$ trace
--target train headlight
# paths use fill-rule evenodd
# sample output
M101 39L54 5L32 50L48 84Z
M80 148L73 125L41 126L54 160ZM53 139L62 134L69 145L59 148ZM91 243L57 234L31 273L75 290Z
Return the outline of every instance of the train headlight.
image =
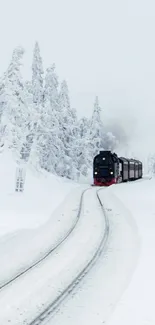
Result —
M97 172L94 173L97 174Z
M110 174L113 175L113 172L111 170Z

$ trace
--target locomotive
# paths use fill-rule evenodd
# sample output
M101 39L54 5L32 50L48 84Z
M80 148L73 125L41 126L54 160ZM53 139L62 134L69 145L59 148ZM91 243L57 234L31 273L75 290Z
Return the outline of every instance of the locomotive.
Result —
M94 157L93 164L93 173L94 185L99 186L109 186L113 184L130 181L135 180L142 178L142 162L138 160L133 159L129 159L122 157L118 157L117 153L113 153L110 151L100 151L100 153Z

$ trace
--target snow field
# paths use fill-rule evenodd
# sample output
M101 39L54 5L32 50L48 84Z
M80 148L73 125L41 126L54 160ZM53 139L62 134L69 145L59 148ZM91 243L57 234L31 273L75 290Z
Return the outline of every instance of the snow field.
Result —
M140 251L140 240L137 227L131 214L115 195L108 188L99 191L100 197L104 205L105 211L110 223L110 233L107 245L107 249L101 255L97 262L80 284L75 293L74 293L63 302L58 311L46 324L51 325L68 325L103 324L109 319L109 317L116 306L124 291L129 284L135 271L138 262Z
M105 228L105 221L103 212L96 196L96 191L90 189L84 194L84 198L82 206L81 216L75 228L66 241L57 249L53 252L52 256L50 256L39 265L7 287L1 290L0 295L0 307L1 305L0 321L3 325L8 324L8 321L11 320L11 324L14 325L28 324L39 314L44 311L49 304L58 297L61 293L75 278L82 270L93 256L101 241ZM69 200L66 204L66 208L68 212L68 205L72 202Z
M11 236L12 238L12 233L22 229L34 229L46 223L54 211L62 202L67 194L78 185L70 181L67 181L46 172L38 173L28 165L27 167L25 183L25 188L23 193L16 193L15 190L16 168L17 166L13 159L11 151L6 151L0 154L0 240L7 240Z

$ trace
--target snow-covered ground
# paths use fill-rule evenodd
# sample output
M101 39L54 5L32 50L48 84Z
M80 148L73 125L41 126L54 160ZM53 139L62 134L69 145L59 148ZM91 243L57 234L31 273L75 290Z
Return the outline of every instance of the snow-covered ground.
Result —
M149 325L155 324L154 304L155 298L155 203L154 199L155 187L155 179L145 179L125 184L115 185L100 191L100 196L110 223L110 234L107 247L96 264L80 284L78 288L61 306L58 312L47 323L51 325L107 324L112 325ZM0 166L1 191L0 202L0 280L1 284L19 271L32 263L58 242L76 221L81 192L90 185L88 184L79 185L45 173L40 175L29 169L26 176L25 191L21 193L15 193L15 178L16 166L9 153L1 155ZM32 319L69 283L88 260L93 253L103 230L103 217L96 201L94 201L95 188L91 188L86 195L83 208L83 217L67 242L62 245L47 261L0 292L0 324L6 325L10 320L12 325L23 324L23 321Z
M111 231L111 235L106 253L101 256L100 260L92 270L87 278L84 280L79 289L69 300L64 303L60 310L48 324L52 325L89 324L93 324L124 325L146 325L155 324L154 302L155 300L155 256L154 252L155 242L155 203L154 199L155 187L155 180L145 179L132 183L116 185L106 189L106 193L102 192L105 207L110 221Z

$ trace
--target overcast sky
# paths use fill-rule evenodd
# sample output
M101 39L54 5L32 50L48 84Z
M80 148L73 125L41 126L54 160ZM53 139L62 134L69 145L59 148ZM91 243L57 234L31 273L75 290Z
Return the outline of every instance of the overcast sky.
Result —
M29 78L34 41L39 41L44 64L44 68L55 62L60 79L66 78L69 86L72 104L80 114L90 115L95 95L99 96L101 106L104 110L104 116L122 117L122 124L128 128L128 134L136 126L138 115L142 122L138 124L137 140L141 139L142 131L146 130L147 142L155 134L154 128L155 110L155 0L150 0L0 0L0 42L1 46L0 57L0 73L7 68L13 49L16 45L22 45L26 50L24 62L24 75ZM152 127L148 128L150 122ZM132 120L135 115L135 122Z

